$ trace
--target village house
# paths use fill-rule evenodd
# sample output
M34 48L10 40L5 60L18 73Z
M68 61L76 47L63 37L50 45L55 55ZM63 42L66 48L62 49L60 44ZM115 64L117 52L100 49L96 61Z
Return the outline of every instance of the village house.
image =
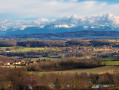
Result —
M30 65L30 63L34 64L38 62L30 60L29 63Z
M8 53L12 51L6 51Z
M4 62L3 65L9 66L10 64L11 66L10 62Z
M13 65L21 65L21 62L14 62Z

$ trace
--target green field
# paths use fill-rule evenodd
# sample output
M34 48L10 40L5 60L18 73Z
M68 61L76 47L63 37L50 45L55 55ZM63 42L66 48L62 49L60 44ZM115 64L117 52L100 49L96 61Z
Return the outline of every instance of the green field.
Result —
M25 52L34 51L43 50L47 50L47 48L39 47L41 48L32 48L24 47L22 48L14 49L10 52Z
M12 47L0 47L0 50L5 50L7 48L14 48Z
M60 51L61 49L62 48L50 47L52 48L48 47L19 47L21 48L17 48L10 51L13 52L27 52L32 51L45 50L55 50Z
M102 65L112 66L119 65L119 61L104 61L103 60Z
M4 49L8 47L0 47L0 49Z
M47 60L57 60L62 58L56 57L42 57L38 59L42 60L44 59Z
M109 57L103 58L100 60L109 60L110 61L115 60L116 56L111 56Z

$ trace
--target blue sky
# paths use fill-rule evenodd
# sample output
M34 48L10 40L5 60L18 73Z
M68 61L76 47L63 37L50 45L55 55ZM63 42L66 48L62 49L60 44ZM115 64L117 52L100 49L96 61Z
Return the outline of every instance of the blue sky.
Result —
M102 15L108 13L113 13L115 15L119 16L119 0L0 0L0 19L18 20L21 19L27 20L31 20L39 18L44 18L53 19L62 17L67 16L75 15L84 16L93 16Z
M97 1L102 2L115 3L119 3L119 0L77 0L80 1Z

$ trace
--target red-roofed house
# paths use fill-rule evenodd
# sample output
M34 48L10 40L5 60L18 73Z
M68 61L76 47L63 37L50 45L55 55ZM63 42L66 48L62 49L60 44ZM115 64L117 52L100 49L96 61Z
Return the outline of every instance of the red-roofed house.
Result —
M3 65L10 65L10 62L4 62Z

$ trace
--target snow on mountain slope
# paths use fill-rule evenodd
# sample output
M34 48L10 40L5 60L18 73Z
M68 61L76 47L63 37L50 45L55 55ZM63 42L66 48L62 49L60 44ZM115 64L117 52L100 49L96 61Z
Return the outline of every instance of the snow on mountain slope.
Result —
M83 17L75 15L71 16L67 16L59 19L53 20L49 20L44 18L30 21L28 20L29 21L21 20L14 21L8 20L0 20L0 31L6 31L11 29L9 28L13 28L13 30L17 29L18 31L18 29L22 30L26 30L24 29L28 27L33 27L46 28L46 27L51 29L64 28L82 27L84 30L89 29L93 29L102 28L100 29L107 27L108 27L112 30L114 30L114 28L118 28L119 26L119 16L116 16L112 14L107 14L100 16L84 17Z
M89 17L85 17L75 16L77 15L62 18L57 20L54 22L52 23L58 25L65 24L66 25L67 24L69 26L76 25L74 26L79 26L84 25L85 26L96 25L100 25L98 26L103 25L115 25L113 26L118 25L119 25L119 16L115 16L112 14L106 14L102 16Z

